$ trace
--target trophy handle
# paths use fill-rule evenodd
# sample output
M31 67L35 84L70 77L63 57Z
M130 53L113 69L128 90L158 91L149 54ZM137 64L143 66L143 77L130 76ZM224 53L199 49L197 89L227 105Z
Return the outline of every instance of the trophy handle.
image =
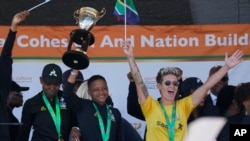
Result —
M96 22L102 18L106 13L106 9L104 7L99 13L97 18L96 21Z
M79 10L75 10L77 11L74 11L73 15L75 20L76 20L76 24L78 24L79 20Z

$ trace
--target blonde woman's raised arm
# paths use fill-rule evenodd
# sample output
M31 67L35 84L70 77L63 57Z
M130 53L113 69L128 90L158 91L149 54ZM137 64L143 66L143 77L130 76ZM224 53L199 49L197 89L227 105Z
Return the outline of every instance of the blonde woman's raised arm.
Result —
M123 49L124 53L127 57L127 58L132 75L135 82L137 91L138 99L140 103L144 103L148 95L148 90L146 86L143 81L141 74L137 65L134 58L133 51L133 47L129 44L127 43L129 42L124 42L123 45Z
M241 59L243 55L243 51L241 50L236 50L229 58L227 52L225 55L225 65L219 70L207 79L207 81L200 87L195 91L194 91L192 95L193 103L196 106L200 103L203 98L207 95L208 90L212 88L216 83L218 83L229 70L238 64L242 61Z

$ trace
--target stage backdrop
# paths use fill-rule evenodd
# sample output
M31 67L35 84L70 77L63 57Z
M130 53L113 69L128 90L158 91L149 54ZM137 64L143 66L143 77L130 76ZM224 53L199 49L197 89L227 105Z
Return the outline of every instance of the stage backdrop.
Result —
M156 87L155 77L158 71L161 67L170 66L179 67L184 71L183 78L194 76L201 78L204 82L207 79L209 70L213 65L223 65L225 52L232 53L238 49L242 49L245 53L244 59L245 61L229 72L229 84L233 85L237 85L241 83L250 81L250 75L248 75L250 70L250 55L249 44L250 24L231 24L229 25L188 25L178 26L174 25L170 26L127 26L127 38L134 47L136 59L140 68L145 82L151 95L155 98L159 98L159 93ZM70 69L62 63L61 57L67 49L69 40L69 35L72 30L77 28L77 26L20 26L13 51L14 62L13 67L13 79L23 86L29 86L30 90L24 93L24 101L41 91L41 86L39 79L44 65L48 63L56 63L60 65L63 71ZM143 137L145 126L145 122L128 115L126 107L129 82L126 75L129 71L129 67L126 58L123 54L120 41L124 40L124 26L117 25L115 26L97 26L91 31L95 37L95 44L88 48L87 54L90 58L90 64L88 68L82 71L86 79L95 74L101 74L107 79L109 87L110 94L114 102L114 106L118 108L121 112L123 117L129 120ZM5 41L9 28L8 26L0 26L2 32L0 34L0 51ZM20 120L22 108L15 109L15 114ZM73 44L72 49L78 46Z

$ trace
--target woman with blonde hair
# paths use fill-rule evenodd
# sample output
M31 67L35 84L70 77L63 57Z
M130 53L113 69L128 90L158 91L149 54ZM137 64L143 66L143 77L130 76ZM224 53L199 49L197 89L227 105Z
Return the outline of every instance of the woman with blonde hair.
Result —
M123 45L123 49L124 53L127 57L128 63L133 77L136 85L137 93L139 102L144 116L146 121L147 126L146 141L160 141L164 140L175 141L183 141L185 137L187 130L187 121L190 114L196 106L197 107L207 94L207 91L214 86L217 82L221 80L224 75L232 68L241 62L241 57L243 56L243 52L240 50L235 51L232 56L225 55L225 63L223 67L218 71L209 77L207 81L190 95L180 100L175 100L178 93L178 89L179 85L178 78L179 74L175 67L169 67L161 68L157 74L156 78L157 86L159 90L161 96L159 101L154 99L150 96L147 88L144 82L139 69L136 63L133 52L133 47L126 42Z

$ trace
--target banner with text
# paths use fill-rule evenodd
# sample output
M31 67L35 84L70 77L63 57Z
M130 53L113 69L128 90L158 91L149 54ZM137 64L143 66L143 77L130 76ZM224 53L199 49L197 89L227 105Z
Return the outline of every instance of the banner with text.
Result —
M231 53L238 49L243 49L245 53L245 58L250 58L250 46L249 48L250 41L249 37L250 31L250 24L243 24L227 25L195 25L151 26L129 26L125 27L121 25L111 26L96 26L89 32L93 33L95 40L94 44L87 49L87 54L90 58L95 59L107 60L112 59L122 59L124 56L121 48L121 44L126 35L127 40L135 47L135 56L142 59L180 59L187 60L202 59L209 60L213 59L224 58L225 52ZM26 58L30 59L43 58L60 58L67 49L70 37L71 30L78 29L74 26L19 26L13 54L14 58L24 59ZM10 26L1 26L0 41L0 50L2 49ZM70 48L80 47L80 45L74 44Z

